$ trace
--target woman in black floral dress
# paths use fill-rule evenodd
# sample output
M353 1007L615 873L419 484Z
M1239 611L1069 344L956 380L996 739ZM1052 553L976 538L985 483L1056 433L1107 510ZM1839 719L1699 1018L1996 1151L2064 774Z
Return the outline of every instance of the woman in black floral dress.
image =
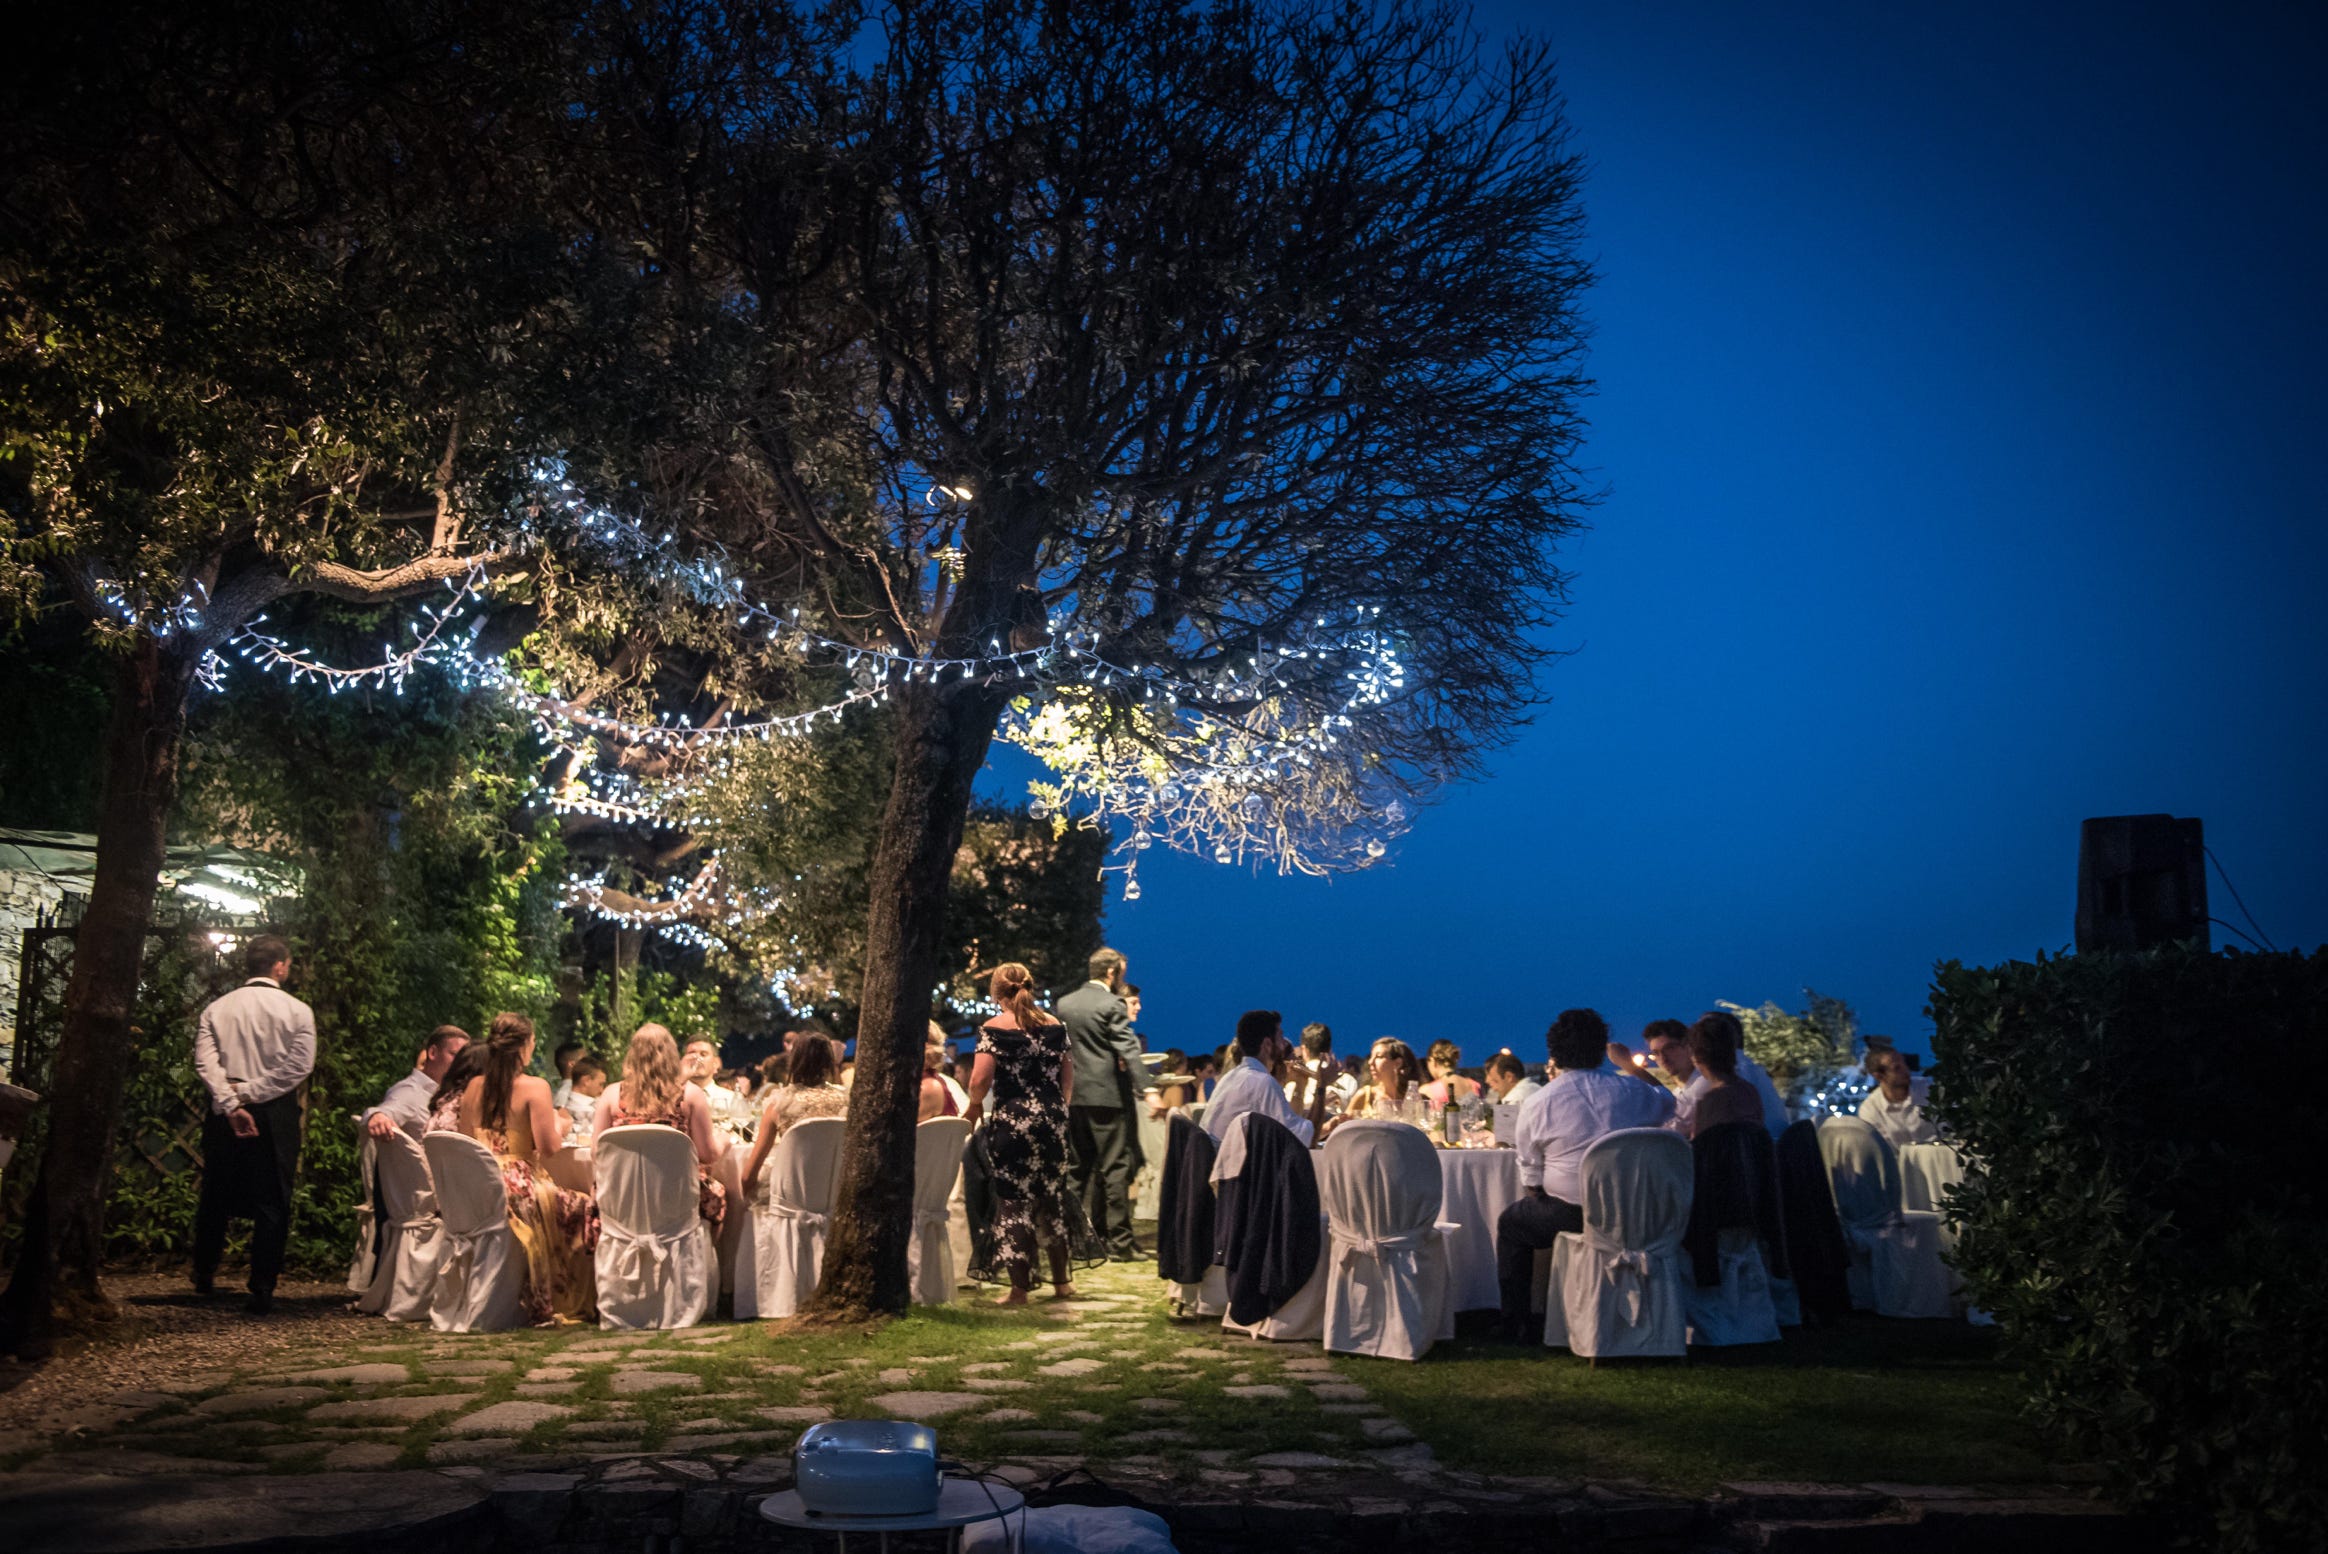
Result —
M1065 1026L1035 1005L1030 971L1019 963L1005 963L992 974L989 997L1004 1011L981 1028L969 1090L968 1117L983 1121L980 1132L989 1165L994 1200L994 1263L1009 1276L1010 1288L998 1304L1024 1305L1031 1285L1038 1240L1048 1253L1055 1298L1072 1298L1076 1292L1068 1272L1074 1220L1068 1171L1067 1115L1074 1080Z

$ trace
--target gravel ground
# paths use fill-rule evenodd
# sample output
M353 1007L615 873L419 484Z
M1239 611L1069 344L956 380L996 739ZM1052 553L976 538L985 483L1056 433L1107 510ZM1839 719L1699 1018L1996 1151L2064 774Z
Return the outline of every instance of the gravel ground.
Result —
M38 1431L65 1412L124 1390L160 1388L213 1372L246 1370L286 1346L356 1340L378 1334L379 1319L359 1316L350 1309L352 1297L341 1283L286 1281L278 1287L274 1310L264 1318L245 1314L238 1271L222 1270L218 1294L208 1302L194 1298L184 1272L109 1275L105 1286L123 1313L111 1329L67 1344L56 1358L31 1366L0 1356L0 1430Z

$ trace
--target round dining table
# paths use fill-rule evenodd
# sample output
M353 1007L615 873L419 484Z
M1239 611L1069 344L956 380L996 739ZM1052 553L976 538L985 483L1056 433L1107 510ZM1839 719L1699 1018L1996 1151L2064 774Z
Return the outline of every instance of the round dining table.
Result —
M1441 1220L1457 1227L1446 1236L1454 1307L1458 1311L1498 1308L1500 1301L1495 1254L1495 1225L1503 1210L1521 1195L1516 1151L1508 1147L1442 1148L1438 1153L1442 1176Z

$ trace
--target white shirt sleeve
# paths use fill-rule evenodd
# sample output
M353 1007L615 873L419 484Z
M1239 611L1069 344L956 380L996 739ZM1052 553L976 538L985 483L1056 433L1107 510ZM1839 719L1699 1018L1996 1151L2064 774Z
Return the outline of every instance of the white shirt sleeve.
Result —
M194 1060L197 1073L212 1096L215 1109L223 1114L242 1108L242 1099L229 1082L213 1020L212 1008L206 1006L199 1017L194 1047Z
M257 1086L276 1096L290 1093L313 1072L316 1044L316 1033L311 1009L302 1001L286 997L281 1002L287 1005L287 1022L283 1029L284 1047L257 1079Z
M1522 1103L1515 1129L1515 1149L1523 1188L1541 1188L1547 1139L1545 1124L1546 1109L1556 1085L1547 1085L1530 1096Z

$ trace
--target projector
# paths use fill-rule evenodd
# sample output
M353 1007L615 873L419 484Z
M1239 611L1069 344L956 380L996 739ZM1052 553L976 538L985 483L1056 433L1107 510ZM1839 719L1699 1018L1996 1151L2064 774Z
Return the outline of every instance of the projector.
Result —
M795 1486L806 1511L813 1515L844 1517L928 1515L937 1509L942 1474L938 1464L935 1432L926 1426L907 1422L851 1420L816 1424L803 1433L794 1450Z

